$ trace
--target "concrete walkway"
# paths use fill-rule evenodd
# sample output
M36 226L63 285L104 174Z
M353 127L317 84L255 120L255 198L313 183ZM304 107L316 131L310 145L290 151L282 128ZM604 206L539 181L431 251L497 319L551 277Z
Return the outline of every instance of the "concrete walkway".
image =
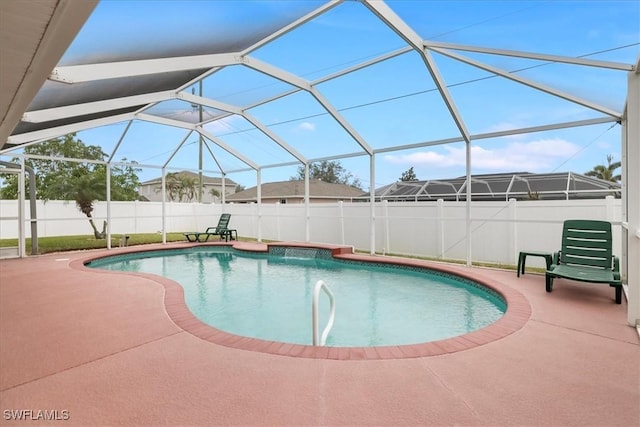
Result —
M23 417L35 424L95 426L114 425L464 425L492 426L535 425L640 426L640 344L635 329L626 324L626 303L614 305L612 288L557 280L552 294L544 292L544 276L529 274L516 278L515 272L454 266L450 268L490 280L524 295L531 308L530 318L516 331L484 345L437 356L375 360L339 360L293 357L228 347L199 338L176 324L165 307L165 285L142 275L100 272L73 268L72 264L105 252L85 251L0 261L0 425L29 425L14 418ZM48 417L59 421L42 422Z

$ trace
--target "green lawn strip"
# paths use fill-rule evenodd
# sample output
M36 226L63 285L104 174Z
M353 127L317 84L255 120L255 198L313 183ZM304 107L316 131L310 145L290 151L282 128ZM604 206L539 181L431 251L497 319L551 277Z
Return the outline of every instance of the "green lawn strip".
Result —
M64 236L42 237L38 238L38 250L39 254L67 251L89 249L98 249L107 247L107 243L106 239L97 239L92 235L82 235L78 236ZM141 234L128 234L128 246L162 242L162 235L158 233L143 233ZM184 241L186 237L181 233L167 233L167 242ZM14 247L18 246L18 238L11 239L0 239L0 247ZM111 247L119 247L122 235L111 235ZM31 254L31 239L27 237L26 242L27 253Z

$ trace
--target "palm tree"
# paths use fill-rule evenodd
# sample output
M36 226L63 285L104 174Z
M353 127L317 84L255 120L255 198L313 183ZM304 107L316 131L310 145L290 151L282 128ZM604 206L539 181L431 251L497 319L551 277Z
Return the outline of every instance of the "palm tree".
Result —
M594 166L593 170L586 172L585 175L595 177L603 180L618 183L621 179L621 174L615 174L616 170L621 167L621 161L613 162L613 156L609 154L606 159L607 159L607 165L598 165Z
M220 198L221 194L216 188L210 188L209 190L209 194L215 198Z
M184 200L191 201L196 197L197 191L197 179L184 175L179 172L173 172L166 175L165 183L165 187L169 200L181 202ZM155 192L161 192L162 188L158 188Z
M178 199L180 188L180 182L178 172L174 172L167 174L165 181L166 188L168 196L171 201Z
M198 181L194 178L188 177L190 176L181 175L178 177L179 181L179 200L182 201L184 197L184 199L189 202L193 200L197 193L198 189Z
M63 196L65 200L75 200L76 205L80 211L88 217L96 239L104 239L106 235L107 222L103 221L103 227L102 232L99 232L93 220L92 214L93 208L93 202L97 200L104 200L106 197L106 181L98 174L88 172L87 173L75 175L66 181L59 182L56 186Z

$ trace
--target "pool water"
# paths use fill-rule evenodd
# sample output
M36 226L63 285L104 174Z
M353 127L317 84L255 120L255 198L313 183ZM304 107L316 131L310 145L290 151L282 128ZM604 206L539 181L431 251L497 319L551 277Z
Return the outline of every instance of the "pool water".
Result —
M498 320L506 310L505 302L496 295L462 279L424 269L404 268L317 258L301 258L245 253L226 248L195 248L193 249L140 253L92 261L88 266L110 270L144 272L163 276L178 282L184 289L186 304L196 317L214 327L233 334L267 340L310 345L312 341L312 321L311 317L313 289L318 280L323 280L334 294L336 307L335 324L327 339L327 345L344 347L416 344L458 336L486 326ZM321 293L319 307L321 332L328 319L329 305L327 296Z

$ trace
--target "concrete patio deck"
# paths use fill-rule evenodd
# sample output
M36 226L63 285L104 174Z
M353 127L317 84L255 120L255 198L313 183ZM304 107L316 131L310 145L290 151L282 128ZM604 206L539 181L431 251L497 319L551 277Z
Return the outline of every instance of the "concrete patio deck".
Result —
M234 348L205 340L178 326L167 310L164 285L145 276L91 271L72 267L80 261L96 256L95 250L0 261L0 425L50 424L91 426L116 425L474 425L486 426L539 425L640 426L640 343L635 329L626 324L626 303L615 305L612 288L558 280L552 294L546 294L542 275L529 274L516 278L516 272L448 265L449 269L490 281L525 296L531 308L529 319L513 333L479 346L436 356L375 360L340 360L293 357ZM185 244L171 244L163 247L181 247Z

